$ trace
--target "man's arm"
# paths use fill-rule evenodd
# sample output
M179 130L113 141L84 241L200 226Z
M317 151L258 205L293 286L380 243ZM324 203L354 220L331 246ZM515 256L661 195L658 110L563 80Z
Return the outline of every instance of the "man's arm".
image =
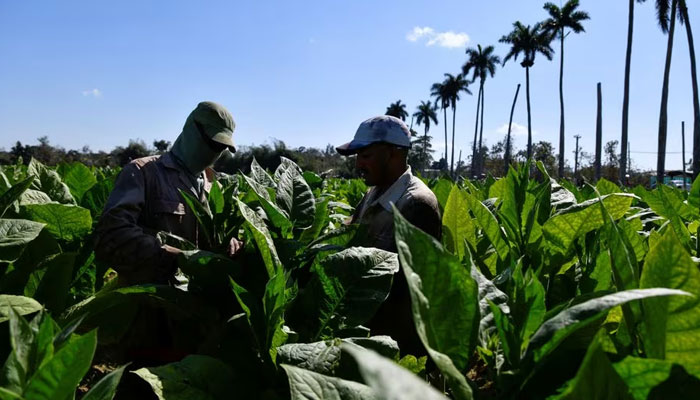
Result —
M407 207L404 217L411 223L417 227L440 241L442 234L442 223L440 213L437 205L425 199L419 198L414 198L409 207Z
M145 232L142 227L138 225L139 218L145 207L145 182L143 172L140 167L132 163L124 167L117 179L96 229L96 242L95 251L98 259L107 263L119 273L132 274L139 276L139 281L152 282L165 278L176 269L176 258L180 250L166 245L161 245L157 238Z

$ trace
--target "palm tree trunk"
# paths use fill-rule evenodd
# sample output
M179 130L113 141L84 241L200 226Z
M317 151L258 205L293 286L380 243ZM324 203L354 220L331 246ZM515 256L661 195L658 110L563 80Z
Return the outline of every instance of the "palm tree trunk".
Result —
M454 152L455 130L455 125L456 107L456 103L455 101L452 105L453 111L453 119L452 123L453 127L452 132L452 143L451 156L452 154L451 161L451 165L450 169L451 175L454 179Z
M629 0L628 31L626 57L624 84L623 106L622 117L621 150L621 159L619 171L619 181L624 183L626 181L625 177L627 173L627 162L628 125L629 109L630 72L631 66L631 61L633 37L634 13L634 8L635 0Z
M677 0L672 0L670 26L668 34L667 50L663 82L659 123L657 170L657 186L663 184L665 172L666 140L667 142L667 112L669 88L670 69L671 65L676 16Z
M507 173L510 165L511 151L511 130L514 112L521 84L518 84L516 90L511 110L507 136L506 141L506 145L504 159L505 163L504 168L504 177Z
M444 156L445 164L445 168L446 168L448 161L448 135L446 119L447 118L446 113L446 107L443 108L444 113L444 117L445 135L445 152Z
M528 160L532 157L532 141L531 118L531 110L530 99L529 70L529 66L525 67L526 71L526 90L527 108L528 130L527 156Z
M680 8L686 25L686 31L689 48L691 68L693 95L694 117L693 142L693 163L692 167L694 180L700 172L700 105L698 89L697 73L696 60L694 48L694 43L690 21L688 14L687 5L685 1L683 1Z
M477 142L477 138L479 122L479 113L481 102L482 89L480 88L478 95L477 108L476 112L475 125L475 130L473 144L473 152L472 157L471 174L473 178L478 172L478 165Z
M560 108L560 126L559 149L559 158L558 175L560 179L564 177L565 142L565 126L564 105L563 84L564 62L564 27L561 31L560 50L560 69L559 86Z
M482 149L483 129L484 123L483 119L484 115L485 96L484 87L484 80L482 79L480 86L480 90L482 99L481 104L481 120L480 125L479 144L477 153L478 155L478 169L479 175L483 174L484 165L484 161L482 155Z

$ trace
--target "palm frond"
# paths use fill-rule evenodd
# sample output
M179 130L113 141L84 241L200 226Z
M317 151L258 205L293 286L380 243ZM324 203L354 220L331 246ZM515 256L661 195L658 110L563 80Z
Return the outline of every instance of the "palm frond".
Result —
M655 5L657 16L657 21L663 33L667 33L669 29L669 23L670 15L669 17L670 6L670 2L673 0L656 0Z

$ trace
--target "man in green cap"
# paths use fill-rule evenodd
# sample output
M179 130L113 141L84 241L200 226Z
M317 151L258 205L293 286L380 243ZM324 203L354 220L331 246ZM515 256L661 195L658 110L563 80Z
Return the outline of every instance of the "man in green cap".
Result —
M133 160L123 168L110 195L96 229L96 257L118 272L120 283L128 285L151 283L165 284L172 281L177 268L176 261L180 249L160 243L156 236L157 232L164 231L188 240L201 249L210 245L200 231L197 220L184 202L179 190L186 191L205 204L214 173L211 167L226 149L236 152L232 138L235 125L232 116L223 106L212 102L201 102L189 115L180 134L171 149L161 156L151 156ZM229 247L229 255L233 255L243 244L232 237Z

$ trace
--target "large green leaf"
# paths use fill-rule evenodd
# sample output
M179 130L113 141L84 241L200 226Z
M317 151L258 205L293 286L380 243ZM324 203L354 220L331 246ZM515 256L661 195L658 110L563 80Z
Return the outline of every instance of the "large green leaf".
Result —
M308 228L304 229L299 238L300 242L307 244L315 240L323 231L328 226L329 218L329 200L327 199L322 201L316 202L316 209L313 224Z
M110 194L114 186L114 180L108 178L100 180L85 193L84 194L80 205L90 210L93 217L97 218L102 212Z
M692 297L683 296L660 299L649 299L643 302L644 310L645 332L644 339L645 349L649 357L669 360L683 365L688 372L700 377L700 272L696 264L678 240L673 231L668 230L649 252L646 258L639 286L645 288L657 286L682 290L691 293Z
M282 162L275 173L275 176L278 180L276 191L276 197L277 203L289 216L289 218L296 227L303 228L312 225L315 213L315 199L313 193L300 172L299 167L290 160L282 157Z
M36 339L37 329L32 329L33 327L21 316L14 310L10 309L10 315L9 326L10 335L11 353L6 362L3 369L3 379L9 388L18 393L22 391L31 375L35 372L33 368L36 354Z
M204 204L196 197L186 190L178 189L180 195L185 203L193 214L206 238L207 242L216 244L216 228L213 222L213 217L210 209L208 203Z
M286 342L288 335L283 329L284 319L284 313L296 293L294 288L287 288L287 282L288 278L285 272L280 272L267 282L263 298L263 308L266 321L265 342L265 349L268 353L272 362L276 363L277 348L281 346Z
M486 236L494 247L501 260L505 259L509 252L509 245L505 238L500 226L496 218L490 210L480 201L472 195L466 194L466 198L469 209L472 211L478 224L481 228Z
M466 197L469 196L455 184L451 191L444 209L442 220L443 232L446 248L460 259L464 258L465 248L465 241L469 243L474 249L476 246L476 234L474 225L468 213L469 209Z
M70 295L70 286L73 276L73 271L76 257L76 253L63 253L53 257L43 266L46 270L34 295L34 298L41 302L48 310L57 315L65 309Z
M545 238L558 250L564 253L568 251L574 241L583 235L593 230L600 228L606 221L599 206L599 199L592 199L567 208L554 215L545 223L543 227ZM617 193L604 196L601 197L607 211L615 221L625 215L635 197L633 195Z
M602 349L599 340L595 339L590 345L575 377L567 383L566 387L563 393L552 398L552 400L597 400L610 399L629 400L633 399L626 384L616 372L605 353ZM598 335L605 335L604 331Z
M126 367L125 365L116 369L105 376L96 383L85 395L81 400L112 400L116 394L117 388Z
M331 400L378 400L380 399L371 388L359 383L325 375L314 372L293 366L283 364L282 367L286 373L288 378L290 390L291 400L314 400L318 399Z
M453 186L453 182L448 179L444 178L439 178L431 188L434 193L435 194L441 209L444 211L450 194Z
M371 387L379 398L387 400L447 400L445 396L426 383L409 371L401 367L391 360L381 356L372 350L367 350L355 345L343 344L342 349L353 357L357 362L359 370L366 384Z
M89 210L78 206L52 203L54 204L40 204L23 206L24 210L28 217L34 221L46 224L46 229L57 238L70 241L82 238L90 232L92 228L92 218Z
M213 214L219 214L223 212L224 208L226 202L222 191L221 186L218 181L214 180L213 182L208 196L209 208Z
M407 280L410 291L414 321L417 333L432 359L445 376L456 397L460 399L472 399L471 390L463 374L466 369L477 339L479 324L478 286L468 271L455 257L444 250L439 242L429 235L412 225L394 208L394 218L396 241L402 268Z
M35 177L31 176L26 179L14 185L0 196L0 218L4 215L7 210L14 202L18 200L23 193L29 188L33 181Z
M397 360L399 355L398 343L388 336L375 336L367 338L349 338L329 340L310 343L300 343L286 344L278 348L277 357L277 362L283 364L288 364L327 375L335 375L335 371L343 368L342 362L340 345L343 343L349 343L371 349L380 353L380 354L393 360Z
M202 355L190 355L179 362L167 364L162 366L141 368L133 372L151 386L152 390L159 400L189 400L193 399L212 400L231 398L234 393L239 393L242 389L236 387L237 383L233 370L225 363L215 358Z
M513 298L509 304L512 318L517 329L521 348L517 348L518 354L526 348L530 337L538 328L544 319L546 310L545 305L545 289L530 268L524 275L519 267L513 275L515 286Z
M250 177L256 182L261 185L265 187L274 187L275 183L271 176L261 167L254 157L251 163L251 168Z
M604 178L601 178L596 184L596 189L600 195L604 195L623 192L618 185L615 184Z
M91 170L83 164L79 162L74 162L70 164L61 164L57 169L57 171L75 199L80 202L84 194L93 186L97 183L97 179Z
M20 315L24 315L36 312L43 308L41 304L32 298L21 296L0 294L0 322L4 322L8 320L10 315L10 309L15 310Z
M700 209L700 177L696 177L695 181L693 183L689 193L688 200L689 204L697 209Z
M271 278L282 271L282 264L277 254L274 243L264 222L253 210L240 200L236 199L240 211L246 222L246 226L257 246L268 273L268 277Z
M75 389L82 378L89 369L97 345L97 332L93 330L85 335L70 339L66 344L32 376L23 394L26 399L43 399L50 400L67 398Z
M171 286L161 285L141 285L109 290L104 290L89 298L68 308L61 316L59 321L63 327L68 323L84 318L83 329L99 327L100 344L108 344L118 342L129 328L140 302L147 300L151 306L163 308L172 319L190 319L198 321L205 321L214 311L202 305L195 296Z
M12 262L18 259L27 244L38 237L45 224L28 220L20 219L0 219L0 262Z
M538 362L555 350L563 341L573 333L600 319L606 311L613 307L621 305L631 301L662 296L689 296L689 293L680 290L660 288L651 288L622 291L589 300L566 309L543 323L531 338L524 358L530 356L534 357L534 361Z
M369 320L388 296L391 288L393 276L399 269L397 256L393 253L374 248L352 247L343 251L327 256L315 268L315 276L296 307L305 318L303 330L310 329L311 338L317 338L328 335L336 329L361 325Z
M54 201L45 193L41 191L33 189L26 189L22 194L19 199L19 205L21 206L35 204L45 204L54 203Z
M35 159L32 159L27 169L27 175L36 177L32 183L31 188L44 192L54 201L64 204L75 204L75 200L71 194L70 190L67 185L63 183L59 175L56 171L50 169Z
M262 186L254 180L244 175L243 177L252 191L251 195L253 199L257 199L273 226L281 230L283 235L292 228L292 223L289 218L289 215L284 213L271 199L265 187Z
M667 380L670 376L673 363L664 360L640 358L630 356L625 358L621 361L613 364L613 368L626 384L635 400L644 400L648 399L649 394L654 387Z

